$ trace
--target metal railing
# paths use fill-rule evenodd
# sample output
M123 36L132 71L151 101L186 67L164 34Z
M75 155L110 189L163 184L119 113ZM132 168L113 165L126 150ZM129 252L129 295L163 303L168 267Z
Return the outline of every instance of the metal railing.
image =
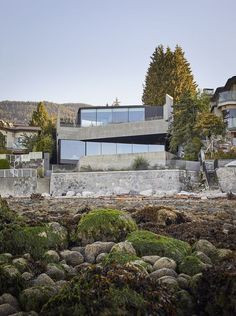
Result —
M0 169L0 178L13 178L15 177L20 178L33 177L37 177L37 170L35 169Z

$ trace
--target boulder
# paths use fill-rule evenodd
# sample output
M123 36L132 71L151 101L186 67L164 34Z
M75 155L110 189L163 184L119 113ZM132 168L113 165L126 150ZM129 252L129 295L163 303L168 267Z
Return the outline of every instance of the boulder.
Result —
M19 304L15 296L14 296L9 293L4 293L4 294L0 296L0 305L4 304L8 304L15 308L17 310L19 310ZM1 312L0 314L1 316Z
M35 286L50 286L50 285L52 286L56 283L45 273L40 274L35 280L33 280L34 287Z
M24 272L21 276L22 279L27 282L33 279L34 275L32 273L28 272Z
M16 308L7 303L3 303L5 304L0 305L0 315L2 316L6 316L11 315L17 312L17 310L15 309Z
M57 264L57 266L52 264L48 264L47 266L46 273L49 277L55 281L64 280L65 278L65 273L62 267L61 269Z
M151 273L150 274L150 278L157 280L162 277L165 276L169 276L175 278L177 277L177 273L172 269L166 268L161 268L163 269L156 270Z
M9 263L10 263L13 257L12 254L8 253L4 253L0 254L0 264Z
M67 250L60 252L61 257L65 260L68 265L75 266L80 264L83 263L84 259L83 255L80 252L68 250Z
M175 278L171 276L164 276L158 279L158 281L159 283L164 284L171 287L172 288L177 289L179 288L178 283L176 279L177 278Z
M177 266L176 262L172 259L165 257L161 257L163 258L158 259L153 266L153 269L156 270L164 268L167 268L175 270Z
M96 259L97 256L101 253L108 253L111 249L115 243L113 242L102 242L98 241L88 245L85 248L85 260L90 263L94 263Z
M187 256L181 263L179 266L179 271L188 275L192 276L201 272L205 269L206 269L208 265L204 264L198 257L192 256Z
M108 254L106 253L100 253L96 258L96 263L99 263L103 261L103 258Z
M218 259L222 261L232 256L233 255L233 251L229 249L217 249L218 257Z
M75 192L73 191L68 191L66 194L66 196L71 197L71 196L75 196Z
M116 244L111 248L111 252L119 252L126 253L132 255L136 255L136 251L132 245L133 244L127 241L123 241L125 242L120 242Z
M152 265L154 265L157 260L161 258L160 256L154 255L152 256L143 256L141 259L146 262Z
M28 268L28 263L26 259L24 258L17 258L13 260L12 263L21 273L25 272Z
M199 239L193 246L193 250L202 252L210 258L213 262L217 259L217 255L218 255L217 249L212 243L207 240L203 239Z
M56 294L57 294L58 290L55 286L36 286L38 287L34 287L28 288L22 291L19 298L22 309L28 312L34 310L32 311L40 312L43 305L47 303L50 298Z
M204 253L200 251L197 251L193 253L193 255L200 259L203 263L211 265L212 263L211 259L205 254Z
M60 259L60 257L56 251L54 250L47 250L49 251L45 252L44 256L44 260L46 260L46 262L51 263L58 263Z

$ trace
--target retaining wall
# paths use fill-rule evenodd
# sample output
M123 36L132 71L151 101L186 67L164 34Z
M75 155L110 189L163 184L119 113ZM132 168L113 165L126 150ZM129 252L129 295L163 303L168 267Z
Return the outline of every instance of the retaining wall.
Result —
M142 171L121 171L99 172L85 172L63 173L51 173L50 193L54 196L59 196L64 195L69 191L74 191L75 194L82 194L86 191L94 195L131 194L133 193L142 194L143 191L149 191L149 195L161 192L168 192L172 191L178 192L182 190L190 190L198 186L199 182L199 172L180 170L144 170Z
M230 191L236 193L236 167L223 167L216 170L217 175L220 187L223 192L228 192Z
M28 169L20 169L12 170L14 169L10 169L8 170L0 170L0 195L2 196L6 196L10 195L15 196L30 196L31 194L36 192L37 186L37 175L36 170Z

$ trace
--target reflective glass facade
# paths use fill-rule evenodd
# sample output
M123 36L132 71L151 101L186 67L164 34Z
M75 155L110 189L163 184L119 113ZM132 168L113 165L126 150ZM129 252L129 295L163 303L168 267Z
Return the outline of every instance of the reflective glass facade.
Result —
M89 155L104 155L121 154L136 153L155 152L164 151L164 145L156 145L136 144L118 143L96 142L86 142L75 140L60 140L60 157L61 163L65 163L68 161L75 161L79 160L82 156Z
M78 124L83 127L94 126L98 126L110 124L114 124L131 122L144 121L145 119L145 107L120 107L118 108L99 108L85 109L81 109L79 117L80 117Z

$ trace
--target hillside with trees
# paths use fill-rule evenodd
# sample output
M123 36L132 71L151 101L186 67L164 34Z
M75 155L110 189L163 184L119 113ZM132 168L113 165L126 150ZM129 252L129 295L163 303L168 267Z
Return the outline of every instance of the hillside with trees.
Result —
M15 123L29 124L33 113L37 108L39 102L31 101L23 102L25 101L0 101L0 119L5 121L9 121ZM44 101L45 106L47 111L49 115L55 118L57 115L58 108L60 105L60 112L62 117L73 119L75 118L79 107L90 106L90 105L82 103L67 103L61 104Z

